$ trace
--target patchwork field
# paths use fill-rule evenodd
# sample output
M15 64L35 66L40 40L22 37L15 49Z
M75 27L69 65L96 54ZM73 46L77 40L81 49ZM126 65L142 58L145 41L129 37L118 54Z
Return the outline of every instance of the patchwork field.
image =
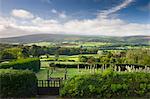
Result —
M25 45L32 46L30 45L44 46L50 47L53 46L67 47L81 47L79 46L88 47L98 47L106 45L111 45L111 43L97 42L63 42L59 43L47 42L38 42L36 43L28 43L23 45Z
M69 62L70 60L70 63L73 59L74 62L79 62L79 56L92 56L96 58L100 57L99 56L98 54L82 54L78 55L73 55L69 56L65 55L59 55L58 60L58 61L63 62ZM40 60L43 61L55 61L55 55L49 55L48 58L45 58L47 56L43 55L42 57L44 57L44 58Z

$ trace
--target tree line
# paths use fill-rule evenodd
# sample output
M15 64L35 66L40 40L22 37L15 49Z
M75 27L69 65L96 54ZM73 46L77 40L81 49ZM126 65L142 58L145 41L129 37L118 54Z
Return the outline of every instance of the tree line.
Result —
M76 48L68 47L70 48L64 47L56 47L58 46L53 47L39 46L36 45L28 46L21 45L15 46L10 45L10 47L7 46L6 48L4 47L0 53L0 58L1 60L10 59L17 59L24 58L32 56L33 57L38 57L42 55L57 55L55 54L62 55L71 55L86 54L97 54L98 50L98 48Z
M104 64L112 64L110 63L115 64L133 64L146 65L150 66L150 50L148 49L137 49L133 50L126 50L118 52L102 51L103 52L99 55L100 56L96 58L93 56L79 56L79 61L81 62L90 63L92 64L98 62Z

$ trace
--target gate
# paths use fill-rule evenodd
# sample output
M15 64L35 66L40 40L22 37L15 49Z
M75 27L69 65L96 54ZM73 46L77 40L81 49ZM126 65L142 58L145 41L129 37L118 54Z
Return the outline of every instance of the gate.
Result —
M58 79L54 78L53 80L52 78L48 80L38 80L38 90L37 91L38 95L59 95L59 92L60 84L62 80L63 79Z

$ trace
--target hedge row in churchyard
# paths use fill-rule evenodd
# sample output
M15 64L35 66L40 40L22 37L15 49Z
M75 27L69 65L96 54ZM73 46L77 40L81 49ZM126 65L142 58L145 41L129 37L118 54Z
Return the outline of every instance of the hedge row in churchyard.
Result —
M88 97L88 98L92 97L96 98L107 97L131 97L129 96L137 97L141 96L150 97L150 73L138 72L132 72L124 73L112 72L114 71L107 69L109 70L107 70L100 74L88 75L84 75L76 76L66 81L64 81L61 87L60 94L60 96L65 97L84 97L84 98Z
M71 64L69 63L56 63L52 62L48 65L57 67L62 68L66 68L64 67L71 68L77 68L78 64L80 67L80 68L84 68L90 66L91 65L93 64L84 63L77 63L75 62ZM105 65L107 68L113 66L120 66L121 70L124 71L127 69L125 67L127 66L132 67L130 66L134 66L134 68L144 68L146 67L142 65L132 64L104 64L96 63L92 65L94 66L95 64L95 68L100 68ZM149 67L150 67L150 66L146 66Z
M36 95L37 93L37 79L35 75L36 74L28 70L21 70L5 69L0 69L0 96L1 98L8 97L32 97Z
M90 66L90 64L82 63L78 63L80 64L76 63L76 62L73 64L71 64L67 63L69 64L64 63L66 64L62 63L55 63L51 62L49 65L53 67L54 66L60 68L66 68L64 67L71 68L77 68L79 64L80 67L80 68L84 68ZM101 68L102 64L96 64L97 66L97 68ZM109 65L111 64L107 64L107 67L111 66ZM94 67L94 64L93 65Z
M6 68L20 69L25 70L26 69L31 70L35 72L38 72L40 69L40 60L37 58L29 58L25 59L21 59L17 60L7 63L1 63L0 65L0 69L8 69Z

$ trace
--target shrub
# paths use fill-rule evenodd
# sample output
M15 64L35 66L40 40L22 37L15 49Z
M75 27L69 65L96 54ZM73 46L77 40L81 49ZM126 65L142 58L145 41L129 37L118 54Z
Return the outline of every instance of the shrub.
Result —
M55 64L56 67L61 68L66 68L64 67L71 68L77 68L78 64L79 64L80 68L84 68L90 66L90 64L83 63L76 63L78 62L70 63L59 63L51 62L50 65L50 67L52 63L54 67ZM143 65L129 64L104 64L96 63L94 64L98 67L96 68L100 68L104 65L108 68L113 66L111 65L118 66L116 67L120 66L121 70L121 71L125 71L126 70L126 66L131 66L129 67L134 66L135 69L143 68L144 70L145 66ZM146 66L149 67L150 67L150 66Z
M62 63L56 63L52 62L51 61L50 66L52 65L55 66L59 68L66 68L64 67L71 68L77 68L78 64L79 63L71 63L73 64L65 63L66 64ZM86 68L84 67L90 66L90 64L80 63L79 64L80 68ZM101 68L102 64L96 64L97 66L97 68ZM107 64L107 67L109 67L109 64Z
M0 69L8 69L6 68L20 69L25 70L26 69L33 70L31 71L38 72L40 69L40 60L37 58L28 58L26 59L21 59L7 63L1 63L0 65Z
M61 87L60 94L60 96L75 97L97 97L95 98L104 97L116 97L135 96L141 96L146 95L149 91L150 93L150 73L145 73L141 72L135 73L120 73L114 72L110 70L107 70L100 74L88 75L84 75L76 76L66 81L64 81Z
M34 73L28 70L21 70L5 69L1 69L0 72L0 97L29 97L33 96L32 97L36 95L37 91L36 93L37 89L37 79Z
M55 63L55 66L61 68L66 68L64 67L71 68L77 68L78 64L74 63L76 64L65 64ZM84 64L79 64L80 66L80 68L84 68ZM87 66L86 63L85 66Z
M16 59L17 57L12 53L6 51L2 51L0 54L0 58L1 60L5 60Z

